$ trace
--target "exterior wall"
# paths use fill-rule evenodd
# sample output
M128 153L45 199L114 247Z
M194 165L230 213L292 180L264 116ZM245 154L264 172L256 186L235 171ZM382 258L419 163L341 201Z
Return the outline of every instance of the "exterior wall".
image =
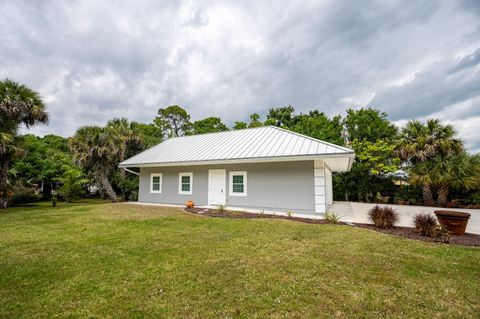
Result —
M226 206L269 211L292 211L296 213L310 214L315 212L314 161L299 161L294 162L249 163L241 164L219 165L202 165L183 167L152 167L140 169L139 196L139 202L150 203L175 204L184 204L187 200L192 199L198 207L208 205L208 169L226 169ZM229 196L229 171L247 171L247 197ZM178 195L179 172L193 172L193 195ZM150 193L150 173L162 173L162 194Z
M139 188L139 197L137 201L147 203L178 204L183 204L189 200L193 200L195 204L200 206L207 205L208 193L208 170L203 166L192 166L188 167L158 167L140 168ZM179 172L193 172L192 195L183 195L178 193L179 179ZM162 193L150 193L150 173L162 173Z
M362 223L371 223L368 217L368 211L376 205L371 203L347 202L339 201L341 202L334 202L332 206L327 210L340 215L342 221ZM441 210L446 208L420 206L402 205L392 205L386 204L384 205L394 208L397 212L399 216L398 226L412 227L413 223L413 219L416 214L423 213L428 213L432 214L436 210ZM471 217L468 223L466 231L470 233L480 234L480 209L461 209L455 208L450 210L470 213Z

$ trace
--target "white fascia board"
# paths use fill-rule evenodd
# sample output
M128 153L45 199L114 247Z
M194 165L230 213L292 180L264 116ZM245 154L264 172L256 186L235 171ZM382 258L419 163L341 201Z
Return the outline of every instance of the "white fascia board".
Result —
M253 163L276 162L303 161L312 160L317 160L337 158L349 158L349 162L352 161L355 155L352 153L345 153L343 154L313 155L301 156L283 156L279 157L257 158L238 159L224 160L213 160L201 161L185 162L155 163L121 164L117 165L120 167L163 167L182 166L205 165L235 164L242 163Z

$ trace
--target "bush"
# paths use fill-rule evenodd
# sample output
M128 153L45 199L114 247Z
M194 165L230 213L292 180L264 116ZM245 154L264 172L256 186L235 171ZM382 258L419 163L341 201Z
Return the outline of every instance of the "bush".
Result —
M333 213L327 212L325 215L325 219L331 224L339 224L340 222L340 215Z
M422 213L424 214L417 214L414 218L414 222L415 228L418 233L423 236L435 238L435 242L436 241L444 243L449 243L450 237L450 233L443 225L439 224L435 216L428 214Z
M64 172L60 178L55 178L55 181L62 183L60 187L57 192L64 197L67 202L70 202L84 194L84 188L85 184L89 182L87 179L83 178L83 172L79 169L75 167L71 167L67 165L63 165Z
M135 189L135 191L132 191L128 197L127 200L130 201L138 201L138 193Z
M368 214L370 219L376 227L381 228L389 228L393 227L396 222L398 222L398 215L394 209L390 207L384 206L386 207L381 207L377 205L371 209Z
M35 192L34 188L21 185L18 184L13 187L12 193L13 191L13 195L11 199L11 203L13 206L18 205L25 204L37 201L38 197Z
M437 226L436 224L435 232L433 237L435 237L435 241L443 243L449 243L451 235L450 233L443 225L439 224Z
M429 214L424 213L415 215L413 220L415 228L418 233L423 236L430 237L435 237L436 231L436 230L438 223L436 217L430 214Z

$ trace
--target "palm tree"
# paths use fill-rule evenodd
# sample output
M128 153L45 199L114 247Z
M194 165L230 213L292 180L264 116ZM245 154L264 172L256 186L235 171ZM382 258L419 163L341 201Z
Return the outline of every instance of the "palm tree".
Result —
M109 198L114 202L118 201L117 196L108 178L109 175L115 170L120 150L115 140L107 129L96 126L87 126L78 129L75 135L70 142L70 146L73 153L75 162L91 174L95 179L100 190L105 191Z
M111 133L112 137L118 145L119 151L119 163L125 160L128 149L130 145L140 146L143 142L142 136L135 130L131 126L129 122L126 118L115 118L107 122L107 130ZM123 170L120 172L124 174Z
M421 187L422 191L423 203L433 203L433 196L431 188L432 183L430 171L432 167L428 166L429 162L423 162L411 168L409 173L410 177L410 182L412 185Z
M460 139L455 138L456 132L451 124L444 125L437 119L428 119L425 123L415 120L409 121L402 130L398 147L398 155L404 160L414 164L427 161L434 158L438 155L449 156L460 153L463 149L463 145Z
M409 121L406 126L402 129L397 149L397 155L411 167L411 180L412 184L422 186L423 199L425 203L432 202L433 196L432 197L431 182L429 172L430 167L427 162L439 156L446 158L462 152L463 146L461 140L455 138L456 132L452 125L444 125L437 119L428 119L425 123L415 120Z
M21 153L21 149L16 147L16 139L19 128L22 124L29 128L39 123L48 123L48 115L45 111L45 106L40 97L39 93L31 89L26 86L10 80L6 79L0 82L0 174L0 192L6 193L7 178L9 163L13 158Z
M411 174L411 180L412 184L421 186L428 185L436 189L437 195L437 202L439 206L445 206L447 202L450 190L472 190L480 187L480 155L472 156L464 152L457 155L453 155L448 157L438 156L430 161L421 163L412 169Z

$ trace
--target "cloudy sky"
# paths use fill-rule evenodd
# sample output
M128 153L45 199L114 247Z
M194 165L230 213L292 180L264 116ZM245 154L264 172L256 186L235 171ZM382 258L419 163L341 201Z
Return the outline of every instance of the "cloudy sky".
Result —
M69 136L81 125L100 124L113 117L126 117L131 120L151 122L159 107L177 104L187 109L194 120L209 116L220 116L227 124L246 119L250 113L257 112L264 115L269 108L291 104L300 112L316 108L330 115L341 114L349 107L373 106L387 112L391 120L401 125L411 118L437 117L455 124L470 151L480 152L480 1L383 1L161 1L157 0L113 1L36 1L0 0L0 78L6 77L25 83L42 94L51 116L50 125L32 129L35 134L52 133Z

